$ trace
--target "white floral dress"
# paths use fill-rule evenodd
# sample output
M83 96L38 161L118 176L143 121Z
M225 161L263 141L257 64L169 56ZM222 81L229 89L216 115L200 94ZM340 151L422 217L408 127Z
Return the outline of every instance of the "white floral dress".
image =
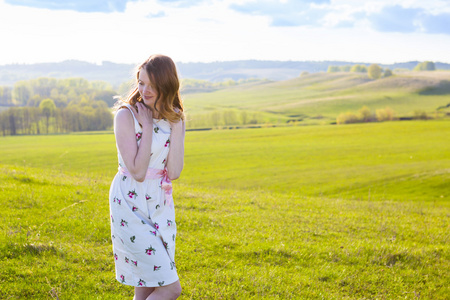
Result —
M168 121L153 119L153 129L151 150L152 154L146 178L142 183L137 181L128 173L118 148L119 171L111 184L109 196L111 219L111 229L116 275L116 279L125 285L153 287L167 285L177 281L178 277L175 265L175 243L176 231L175 214L172 201L170 181L164 171L169 150L171 129ZM130 108L135 124L136 140L139 146L142 133L141 127ZM125 105L128 109L130 105Z

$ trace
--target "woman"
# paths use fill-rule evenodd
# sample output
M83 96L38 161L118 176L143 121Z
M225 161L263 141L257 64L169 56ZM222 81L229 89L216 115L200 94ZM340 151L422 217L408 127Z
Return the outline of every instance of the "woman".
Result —
M119 164L119 171L112 182L109 198L110 202L112 239L117 281L135 287L135 300L148 299L176 299L182 293L174 261L176 228L171 181L179 177L183 167L184 155L184 142L185 128L183 107L180 97L178 76L174 62L168 56L154 55L137 68L137 85L123 102L118 102L114 125Z

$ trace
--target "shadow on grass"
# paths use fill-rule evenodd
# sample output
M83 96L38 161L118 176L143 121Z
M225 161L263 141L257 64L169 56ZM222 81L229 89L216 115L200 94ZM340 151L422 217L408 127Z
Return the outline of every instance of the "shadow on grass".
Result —
M438 84L434 86L427 87L422 90L418 92L421 95L445 95L450 94L450 81L446 80L443 80Z

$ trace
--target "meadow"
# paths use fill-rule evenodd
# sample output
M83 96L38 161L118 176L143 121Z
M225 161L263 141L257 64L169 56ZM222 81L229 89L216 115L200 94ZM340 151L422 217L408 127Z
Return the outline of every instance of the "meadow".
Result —
M450 122L445 120L374 123L334 126L300 126L231 130L187 131L185 168L181 178L173 183L178 228L176 261L183 290L182 299L447 299L450 292L450 208L448 183L450 179ZM109 131L77 134L38 136L13 136L0 138L0 203L3 208L0 212L0 294L3 299L131 299L133 290L115 281L109 225L108 190L117 167L114 137Z

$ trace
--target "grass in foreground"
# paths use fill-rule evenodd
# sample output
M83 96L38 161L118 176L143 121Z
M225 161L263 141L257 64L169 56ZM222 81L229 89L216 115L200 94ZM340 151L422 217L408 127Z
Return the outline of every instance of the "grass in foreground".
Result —
M292 197L284 194L208 189L176 185L175 195L177 210L177 263L182 285L184 289L182 299L415 299L444 299L450 293L448 275L450 260L448 243L450 209L447 203L438 203L346 200L342 199ZM2 185L1 211L0 258L2 265L0 292L5 299L48 299L57 296L61 299L122 299L133 296L131 289L116 282L114 278L112 251L110 243L107 196L108 182L62 175L58 172L27 168L12 168L3 166L0 178Z
M449 173L448 122L404 122L344 126L276 128L231 131L189 132L186 141L186 165L182 179L174 183L178 230L177 249L177 264L183 288L183 299L445 299L449 293L450 252L449 248L450 208L446 185ZM29 136L3 138L0 144L0 206L0 257L2 268L0 275L0 294L6 299L115 299L132 298L132 289L115 282L109 228L108 189L117 166L113 135L64 135L39 137Z

